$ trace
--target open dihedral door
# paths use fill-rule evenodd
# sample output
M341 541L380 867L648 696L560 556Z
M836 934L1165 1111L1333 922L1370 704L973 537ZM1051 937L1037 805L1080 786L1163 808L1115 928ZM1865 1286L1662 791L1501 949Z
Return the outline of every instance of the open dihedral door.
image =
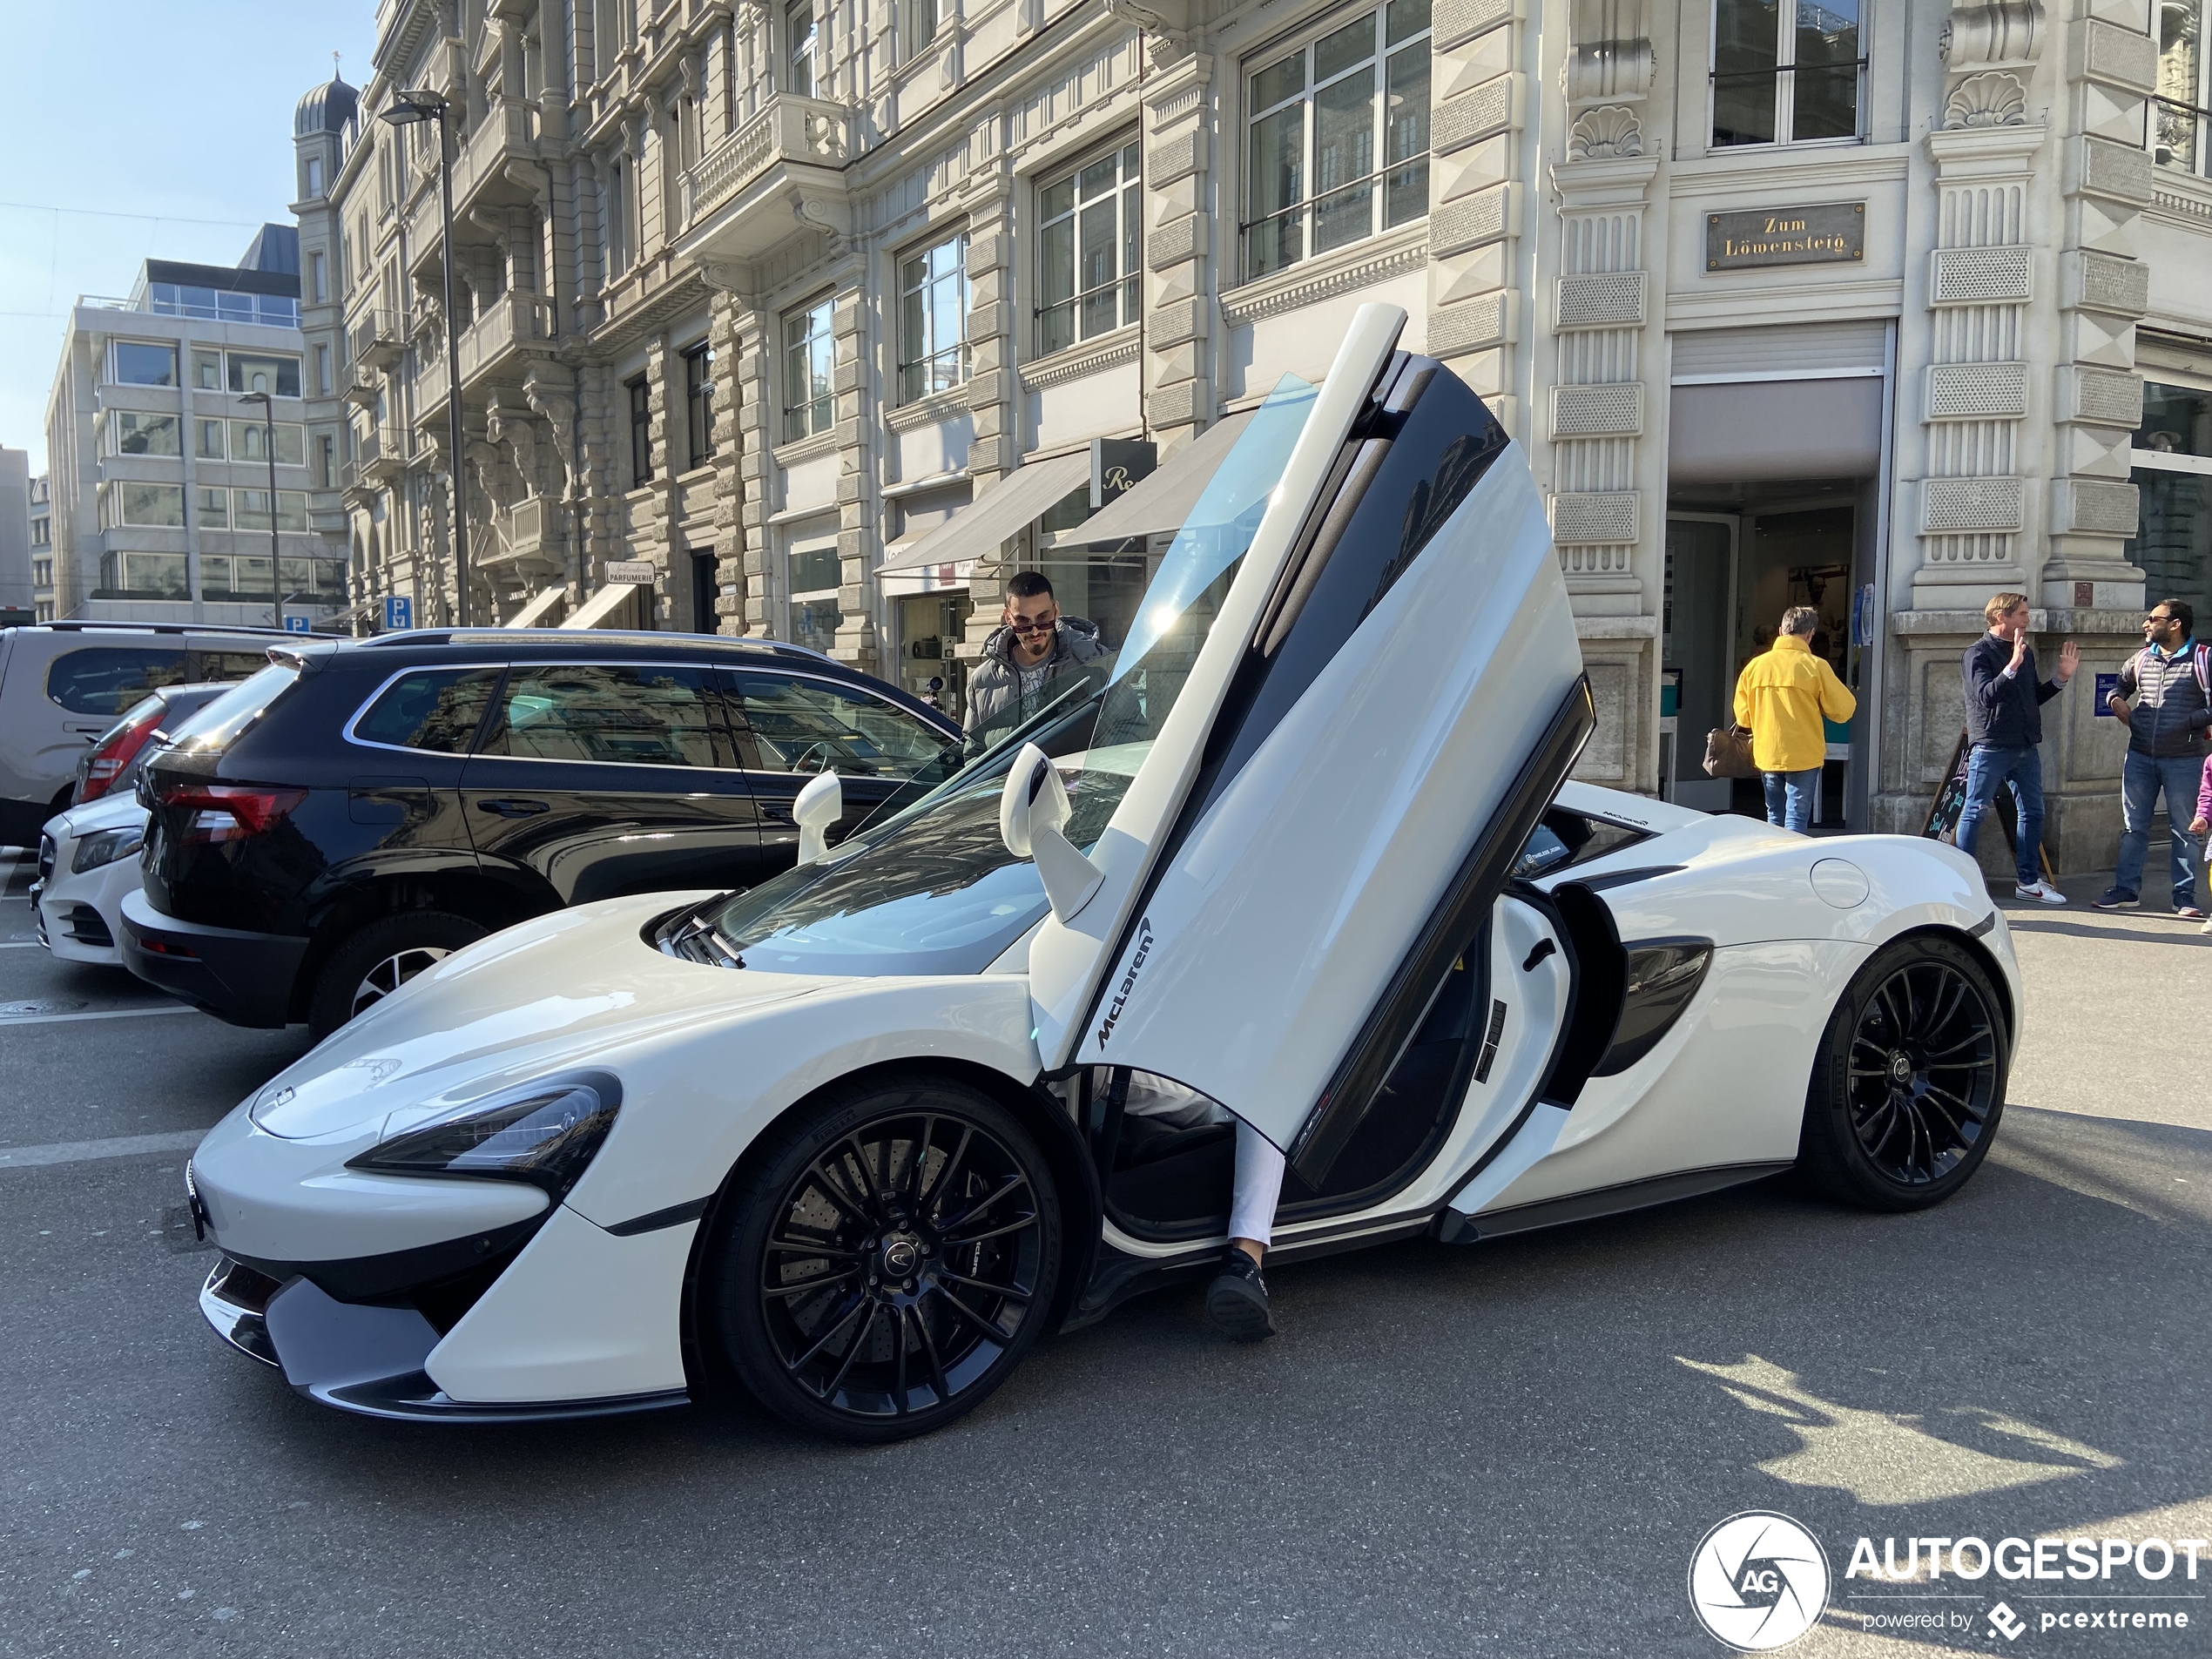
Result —
M1592 723L1576 638L1541 505L1523 459L1474 395L1438 362L1391 351L1404 314L1374 305L1361 309L1177 701L1093 855L1108 878L1071 919L1049 918L1030 954L1046 1064L1130 1065L1201 1089L1290 1152L1299 1176L1317 1189L1353 1136L1460 955L1467 949Z

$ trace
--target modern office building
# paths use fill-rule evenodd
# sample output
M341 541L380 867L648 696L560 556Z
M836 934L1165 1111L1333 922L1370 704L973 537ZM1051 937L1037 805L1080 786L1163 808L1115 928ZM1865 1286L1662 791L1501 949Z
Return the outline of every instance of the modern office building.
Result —
M268 625L274 613L320 621L346 605L342 531L319 535L309 520L311 474L302 413L314 366L305 361L299 324L298 232L293 225L266 225L235 267L147 260L126 299L81 298L72 309L47 413L55 616L65 619L180 620Z
M54 581L50 482L44 474L30 480L27 492L33 587L33 608L37 621L51 621L54 617Z
M1917 830L1963 726L1958 662L1993 590L2029 593L2046 642L2078 637L2092 674L2122 660L2148 583L2212 609L2212 98L2204 0L1999 0L1928 9L1858 0L911 0L884 6L676 0L382 0L374 72L337 135L307 119L338 88L302 104L301 167L344 303L311 337L346 363L348 542L371 591L407 591L423 622L451 614L446 398L458 395L475 615L759 632L807 642L913 686L941 675L954 698L1015 569L1047 569L1068 604L1119 635L1157 550L1138 481L1107 543L1085 527L1099 504L1151 466L1187 474L1284 374L1319 374L1355 306L1386 298L1413 314L1405 344L1443 358L1500 412L1544 489L1602 718L1582 775L1712 806L1734 798L1697 765L1738 670L1793 603L1824 612L1819 647L1860 693L1858 718L1832 733L1829 820ZM2111 864L2123 735L2084 681L2048 720L2054 858L2069 870ZM388 125L400 91L449 99L459 387L448 381L436 125Z
M36 618L36 575L33 552L29 452L0 447L0 615L16 620Z

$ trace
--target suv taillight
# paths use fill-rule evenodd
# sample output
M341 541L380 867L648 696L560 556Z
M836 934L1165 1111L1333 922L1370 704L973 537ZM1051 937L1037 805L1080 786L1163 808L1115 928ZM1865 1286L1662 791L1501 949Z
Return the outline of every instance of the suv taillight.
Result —
M252 838L266 833L303 801L307 792L300 789L277 789L249 786L186 785L164 788L159 798L163 806L185 809L193 814L181 827L179 840L187 842L218 842Z
M74 804L81 804L102 798L123 770L129 765L154 734L165 707L158 705L152 712L115 728L91 752Z

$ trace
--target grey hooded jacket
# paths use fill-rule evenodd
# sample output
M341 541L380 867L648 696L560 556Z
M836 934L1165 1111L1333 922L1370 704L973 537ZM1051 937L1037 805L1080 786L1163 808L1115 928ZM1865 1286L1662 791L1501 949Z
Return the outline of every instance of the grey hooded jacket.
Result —
M1000 718L1021 698L1021 678L1012 658L1016 637L1009 627L1000 626L985 641L981 662L968 680L965 729L971 732ZM1086 619L1064 616L1057 622L1053 650L1044 664L1046 683L1076 666L1090 662L1106 653L1096 627Z

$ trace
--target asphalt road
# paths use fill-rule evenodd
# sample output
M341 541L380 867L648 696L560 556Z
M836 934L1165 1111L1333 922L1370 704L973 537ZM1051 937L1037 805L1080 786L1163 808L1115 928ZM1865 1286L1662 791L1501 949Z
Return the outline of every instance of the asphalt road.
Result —
M179 1181L188 1138L300 1049L299 1035L242 1033L166 1006L121 973L64 969L32 946L17 867L0 910L0 1654L32 1656L1012 1655L1716 1655L1689 1615L1684 1574L1698 1539L1734 1511L1778 1509L1812 1528L1840 1575L1857 1536L2212 1535L2212 1109L2199 1056L2212 995L2212 940L2166 917L2018 913L2032 1019L2001 1136L1983 1175L1949 1207L1905 1218L1836 1211L1777 1183L1490 1246L1399 1245L1273 1274L1283 1337L1251 1350L1211 1337L1195 1292L1162 1295L1042 1350L989 1405L943 1435L887 1449L826 1448L752 1415L686 1412L578 1426L466 1429L365 1422L306 1404L205 1331L193 1297L212 1258L192 1244ZM2210 1652L2212 1555L2200 1581L2157 1585L2193 1616L2188 1635L2040 1632L2032 1622L2071 1582L2003 1586L2031 1629L2009 1645L1980 1622L1997 1588L1838 1582L1835 1605L1792 1654ZM1899 1610L1956 1609L1971 1627L1946 1637L1875 1634L1869 1620ZM1959 1601L1872 1601L1883 1594L1978 1591Z

